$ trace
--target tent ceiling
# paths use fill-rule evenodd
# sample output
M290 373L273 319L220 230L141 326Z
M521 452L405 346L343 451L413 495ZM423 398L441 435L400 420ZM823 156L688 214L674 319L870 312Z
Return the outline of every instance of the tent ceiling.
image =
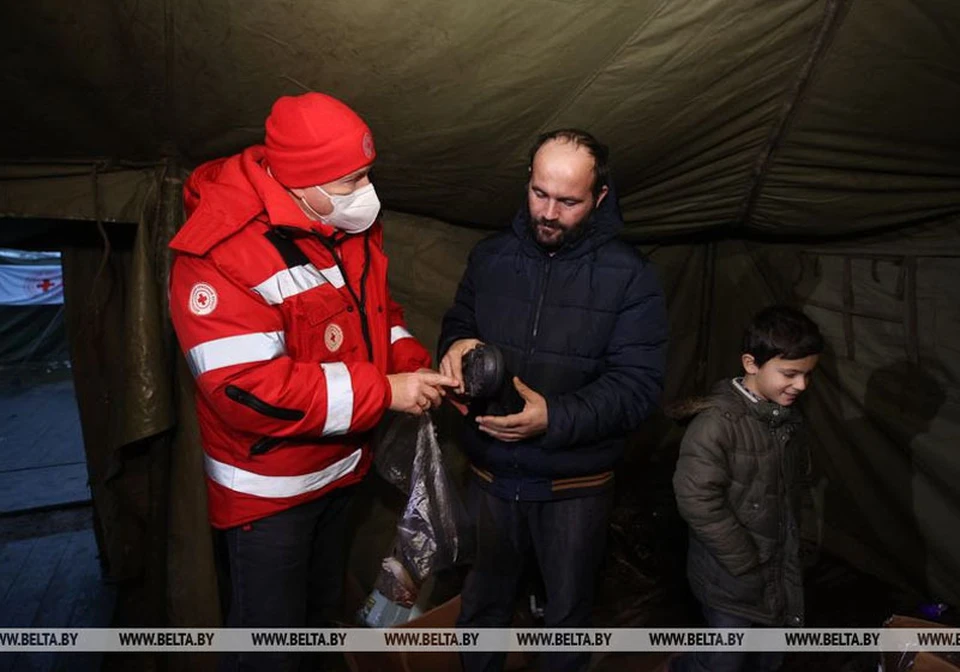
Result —
M594 131L612 147L615 173L634 240L736 224L772 234L833 235L954 218L960 209L960 6L953 0L782 0L549 0L465 2L357 0L236 2L229 0L94 0L82 3L41 0L31 3L4 3L0 24L6 123L0 131L4 159L107 158L152 161L173 154L190 164L261 141L263 120L276 96L312 89L336 94L360 110L378 134L377 182L389 207L474 225L499 226L516 206L523 178L526 148L537 132L562 125L579 125Z

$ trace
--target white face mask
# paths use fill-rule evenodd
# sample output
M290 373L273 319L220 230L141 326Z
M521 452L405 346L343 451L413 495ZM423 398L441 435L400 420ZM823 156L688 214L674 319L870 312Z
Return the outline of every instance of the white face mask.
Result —
M334 227L349 233L360 233L371 227L376 220L381 208L379 199L372 184L369 184L346 195L329 194L319 186L313 187L331 201L333 208L332 212L326 215L320 215L307 203L305 199L301 199L305 206L319 219Z

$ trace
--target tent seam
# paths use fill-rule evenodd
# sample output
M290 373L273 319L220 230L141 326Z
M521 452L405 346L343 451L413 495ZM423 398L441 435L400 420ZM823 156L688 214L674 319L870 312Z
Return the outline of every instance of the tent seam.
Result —
M566 103L561 106L545 121L538 126L538 135L545 132L552 127L553 122L577 102L588 87L592 85L602 72L609 67L630 44L638 34L648 26L663 10L670 2L670 0L663 0L660 4L623 42L611 55L595 68L591 74L586 77ZM501 166L505 165L510 162L501 162Z
M790 94L781 107L781 112L769 133L767 141L756 158L752 171L752 178L740 210L740 214L728 228L734 229L745 228L750 225L762 190L776 154L784 138L811 83L816 67L823 59L853 0L827 0L826 7L807 57L799 68L790 89Z

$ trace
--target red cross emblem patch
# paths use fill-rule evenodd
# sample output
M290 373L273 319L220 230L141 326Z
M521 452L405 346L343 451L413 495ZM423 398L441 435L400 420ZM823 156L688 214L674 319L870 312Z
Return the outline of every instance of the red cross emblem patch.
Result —
M217 305L218 301L218 296L213 287L206 283L201 282L194 285L191 290L189 301L189 308L195 315L207 315L213 312Z
M324 339L326 346L330 352L336 352L342 346L344 338L342 328L338 325L334 323L330 323L326 328L324 334Z
M367 159L371 159L374 155L374 145L372 136L369 132L365 133L362 139L362 150Z

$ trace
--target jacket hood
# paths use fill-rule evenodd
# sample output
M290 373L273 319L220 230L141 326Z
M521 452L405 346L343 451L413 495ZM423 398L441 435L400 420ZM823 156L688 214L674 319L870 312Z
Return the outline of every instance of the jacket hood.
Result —
M286 190L267 173L263 146L257 145L246 149L240 154L207 162L194 170L184 184L184 201L187 221L169 245L176 250L201 256L219 242L240 230L251 220L265 212L270 225L290 226L307 230L311 229L327 236L334 234L333 228L326 224L310 220L296 204Z
M575 258L589 253L615 237L624 226L618 198L612 180L607 181L608 193L582 226L586 227L585 233L571 244L565 245L556 252L555 258ZM533 237L529 229L530 215L528 207L525 202L515 216L512 223L513 232L521 239L524 251L532 255L546 254Z
M753 402L747 399L734 385L732 379L725 379L715 383L709 396L694 397L673 402L664 408L664 412L667 417L679 422L689 421L697 414L710 409L715 409L734 418L749 414L756 416L759 420L772 426L800 422L800 412L794 407L787 407L768 401Z

